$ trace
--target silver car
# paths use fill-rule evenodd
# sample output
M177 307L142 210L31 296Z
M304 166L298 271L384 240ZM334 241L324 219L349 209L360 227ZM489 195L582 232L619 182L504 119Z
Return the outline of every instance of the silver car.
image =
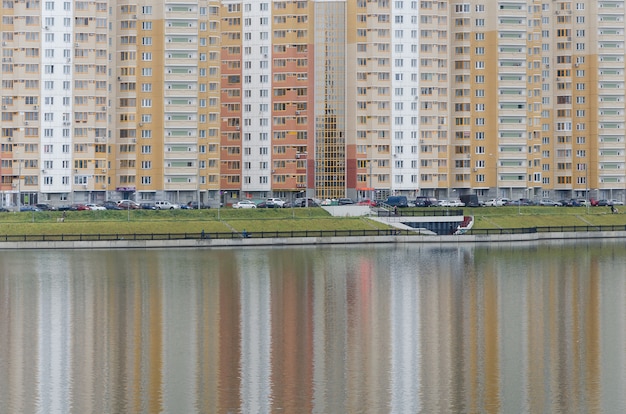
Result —
M235 203L234 203L232 207L236 209L253 208L257 208L256 204L250 200L242 200Z

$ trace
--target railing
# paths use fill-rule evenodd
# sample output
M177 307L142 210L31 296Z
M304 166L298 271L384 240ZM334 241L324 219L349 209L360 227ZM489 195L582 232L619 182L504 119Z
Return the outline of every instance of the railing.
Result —
M307 237L352 237L375 236L406 235L415 235L416 231L393 229L364 229L362 230L312 230L288 231L232 232L210 232L176 233L124 234L62 234L40 235L0 235L0 242L47 242L66 241L70 242L83 241L116 241L173 240L228 239L257 238L284 238Z
M562 233L585 232L605 232L626 231L626 225L602 225L600 226L550 226L542 227L520 228L496 229L476 229L474 228L465 233L471 235L486 235L509 234L543 233Z
M394 214L394 211L380 210L377 211L377 216L380 217L398 216L401 217L403 216L408 217L432 217L455 216L463 216L463 209L457 209L456 210L448 209L443 210L437 209L415 210L408 210L398 209L396 214Z
M419 235L419 231L413 230L389 229L363 229L361 230L313 230L279 231L239 232L202 232L186 233L112 234L61 234L39 235L0 235L0 242L49 242L64 241L68 242L93 241L131 241L154 240L182 240L264 238L283 238L334 237L359 237L396 236L400 235L409 236ZM480 229L472 229L466 232L465 235L487 235L520 234L555 232L563 233L582 232L605 232L626 231L626 225L606 225L604 226L557 226L524 228Z

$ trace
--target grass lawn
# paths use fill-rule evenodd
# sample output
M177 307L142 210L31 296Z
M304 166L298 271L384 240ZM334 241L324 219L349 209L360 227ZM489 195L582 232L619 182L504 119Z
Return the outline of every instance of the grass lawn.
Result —
M148 210L124 211L94 211L66 212L65 222L56 222L64 214L60 212L42 212L0 213L0 235L79 234L131 234L198 233L203 230L208 233L221 232L241 232L244 228L249 232L303 230L344 230L385 229L386 225L361 217L332 217L322 208L268 209L237 210L230 208L221 209L152 211ZM626 225L626 213L611 214L609 207L593 207L588 209L583 207L484 207L463 209L465 215L474 215L476 229L564 226L610 225Z
M244 228L249 232L303 230L346 230L383 229L388 227L375 221L359 217L338 218L332 217L321 208L271 209L235 210L226 208L218 210L178 210L156 211L143 210L133 211L94 211L66 212L64 222L56 221L62 217L63 212L35 212L7 213L0 214L0 235L77 234L131 234L198 233L203 230L208 233L221 232L241 232Z
M464 214L474 216L476 220L474 226L479 229L502 228L547 227L554 226L577 226L600 225L626 225L626 214L611 214L609 207L592 207L588 209L584 207L536 207L496 207L465 209Z

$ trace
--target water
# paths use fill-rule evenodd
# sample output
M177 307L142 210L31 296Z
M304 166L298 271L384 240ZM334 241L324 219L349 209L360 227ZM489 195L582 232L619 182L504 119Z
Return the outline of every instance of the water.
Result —
M562 413L583 412L606 413L626 412L626 339L626 247L621 241L557 244L347 246L218 250L172 249L162 250L0 251L0 413L234 413L303 412L324 413L545 412Z

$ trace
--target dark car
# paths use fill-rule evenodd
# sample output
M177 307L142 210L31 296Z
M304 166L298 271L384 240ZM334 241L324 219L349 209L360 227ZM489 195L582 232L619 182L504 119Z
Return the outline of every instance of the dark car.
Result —
M147 203L141 203L140 205L140 209L149 210L156 210L156 208L153 204Z
M338 205L350 205L354 204L354 201L352 199L348 198L339 198L338 201Z
M257 204L257 208L281 208L281 206L271 201L267 200L266 200Z
M186 205L188 209L198 209L198 202L196 201L192 201L188 203ZM200 205L200 209L208 209L211 207L201 202ZM182 209L182 206L181 207Z
M24 205L20 207L20 212L38 211L42 211L36 207L37 206L29 205Z
M473 194L464 194L466 195L461 195L459 198L461 202L465 204L466 207L480 207L481 205L477 195Z
M39 210L44 211L53 211L57 210L57 208L49 204L45 203L39 203L35 205Z
M422 196L418 196L415 201L415 206L418 207L425 207L436 206L438 202L436 198L432 197Z
M310 198L308 198L308 203L305 202L305 198L304 197L302 198L298 198L294 201L293 206L296 207L306 207L308 204L308 207L319 207L319 205L314 199Z
M103 206L108 210L122 210L122 208L118 206L118 204L114 201L106 201L101 205Z
M385 202L385 204L386 204L392 207L398 207L402 208L404 207L408 207L408 201L406 196L389 196Z

